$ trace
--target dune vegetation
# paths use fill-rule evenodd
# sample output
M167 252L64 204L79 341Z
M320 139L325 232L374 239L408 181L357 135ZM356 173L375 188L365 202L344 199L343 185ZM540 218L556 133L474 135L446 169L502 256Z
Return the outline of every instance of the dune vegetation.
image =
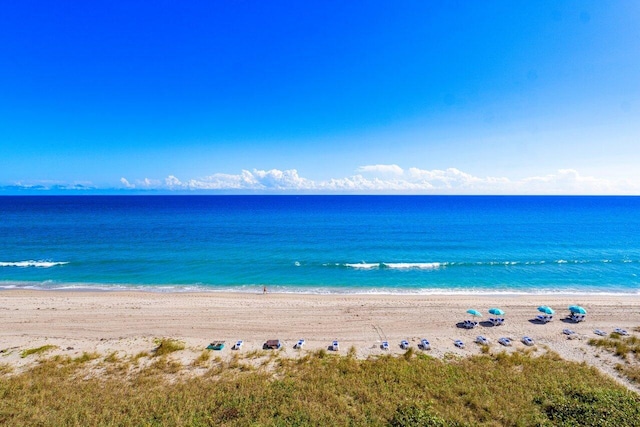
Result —
M620 359L620 363L616 365L615 369L633 383L640 384L640 338L633 336L623 336L614 332L609 335L609 337L597 339L591 339L587 342L593 346L612 353Z
M350 356L336 356L320 350L294 359L280 357L277 352L257 352L249 356L236 356L226 360L201 354L189 364L174 358L177 349L169 354L119 358L115 353L100 357L92 353L77 358L61 357L42 358L38 364L23 372L0 371L0 425L104 425L197 426L220 425L239 426L254 425L277 426L332 425L415 426L591 425L640 426L640 397L587 365L564 361L554 354L513 353L483 354L467 358L450 357L442 360L409 351L402 357L389 356L360 360Z

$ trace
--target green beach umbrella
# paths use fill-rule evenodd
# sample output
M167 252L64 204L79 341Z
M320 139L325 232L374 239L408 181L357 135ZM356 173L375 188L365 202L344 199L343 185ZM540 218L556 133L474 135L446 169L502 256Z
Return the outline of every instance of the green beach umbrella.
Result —
M472 315L473 316L478 317L482 317L482 314L478 311L473 309L469 309L468 311L467 309L467 313Z
M571 313L579 314L583 315L587 314L587 311L582 307L577 305L573 305L568 307Z
M491 314L500 316L505 314L506 313L502 310L498 308L491 308L487 311Z
M555 313L554 310L547 306L539 306L538 309L538 311L548 315L552 315Z

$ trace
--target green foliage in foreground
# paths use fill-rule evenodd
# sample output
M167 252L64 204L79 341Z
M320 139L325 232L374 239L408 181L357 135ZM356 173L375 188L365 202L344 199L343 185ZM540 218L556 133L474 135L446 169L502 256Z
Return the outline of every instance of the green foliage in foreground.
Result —
M367 426L487 426L520 425L562 426L585 425L640 426L640 398L589 366L564 361L552 354L535 357L520 353L477 356L444 361L420 355L415 357L386 357L364 360L318 352L296 359L286 359L275 356L262 360L233 358L229 363L217 359L182 365L166 356L155 357L142 366L127 359L115 360L94 359L83 363L74 363L73 359L58 357L44 361L27 372L0 376L0 425L45 425L202 426L217 425L240 426L252 425L269 426L344 425Z

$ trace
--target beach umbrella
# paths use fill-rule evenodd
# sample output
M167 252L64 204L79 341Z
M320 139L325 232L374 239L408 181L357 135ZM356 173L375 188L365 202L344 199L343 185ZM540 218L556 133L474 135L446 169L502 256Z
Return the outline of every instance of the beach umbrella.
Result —
M548 315L552 315L555 313L554 310L547 306L539 306L538 309L538 311Z
M467 309L467 313L472 315L473 316L478 317L482 317L482 314L478 311L473 309L469 309L468 311Z
M504 311L498 308L491 308L487 311L491 314L499 316L504 315L505 313Z
M569 306L568 308L572 314L573 313L583 315L587 314L587 312L583 307L576 305L571 305L573 306Z

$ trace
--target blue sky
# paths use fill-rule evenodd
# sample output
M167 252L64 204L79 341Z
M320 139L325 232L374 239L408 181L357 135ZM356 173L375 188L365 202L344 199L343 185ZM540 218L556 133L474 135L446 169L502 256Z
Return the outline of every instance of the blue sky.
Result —
M163 2L112 1L79 3L24 1L2 5L0 16L0 186L8 193L31 191L92 192L339 192L432 194L640 194L640 5L637 1L335 2Z

